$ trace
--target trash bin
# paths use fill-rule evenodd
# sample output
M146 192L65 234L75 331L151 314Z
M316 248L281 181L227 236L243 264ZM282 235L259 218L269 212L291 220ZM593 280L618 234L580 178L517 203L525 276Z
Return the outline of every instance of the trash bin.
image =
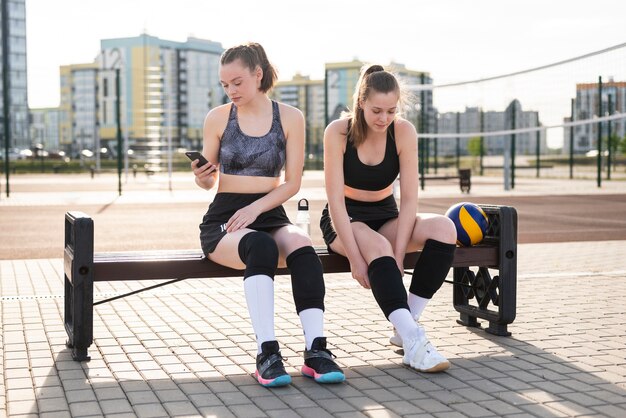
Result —
M458 172L459 173L460 187L462 192L469 193L471 188L471 169L459 169Z

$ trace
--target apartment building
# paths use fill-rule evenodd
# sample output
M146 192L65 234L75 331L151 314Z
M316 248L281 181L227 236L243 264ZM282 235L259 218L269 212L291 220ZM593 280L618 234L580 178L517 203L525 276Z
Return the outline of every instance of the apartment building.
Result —
M97 59L99 71L98 89L99 93L98 107L99 133L102 143L109 148L114 149L113 144L117 138L117 108L119 88L119 122L129 148L137 158L145 159L148 163L157 165L162 163L169 148L200 148L202 141L202 125L207 112L212 108L224 102L224 94L218 78L219 57L223 51L221 43L189 37L185 42L175 42L144 34L137 37L101 40L101 52Z
M599 115L600 111L600 83L578 83L576 87L576 97L574 101L574 121L589 120ZM626 82L616 82L611 79L602 83L601 94L602 116L626 112ZM597 150L597 144L599 124L595 123L575 126L573 136L573 148L574 154L583 154L591 150ZM601 123L603 150L608 149L609 127L613 138L623 139L626 135L626 122L624 119ZM570 153L570 127L564 130L563 153ZM564 119L568 122L572 117Z
M305 166L308 168L322 168L323 144L323 135L325 127L324 110L325 99L324 90L324 80L311 80L310 77L297 74L291 80L278 82L272 93L272 97L277 100L295 107L301 110L305 117L306 123L305 160Z
M437 121L437 133L469 133L488 132L535 127L540 125L538 112L523 110L521 103L514 99L504 111L486 111L477 107L467 107L464 112L447 112L439 114ZM486 155L501 155L510 148L512 138L511 135L484 136L484 151ZM531 155L536 153L537 136L535 132L515 134L515 151L517 155ZM456 155L457 149L457 138L437 138L438 154L444 156ZM468 146L469 138L464 137L458 141L459 150L461 155L469 155ZM541 154L547 152L547 145L545 135L539 136Z
M98 153L100 149L98 126L98 89L99 69L97 63L86 63L60 66L60 98L58 127L59 131L59 148L72 158L79 158L82 152L93 153Z
M10 128L10 139L9 148L27 149L32 147L29 129L29 119L27 85L27 57L25 0L2 0L0 10L0 26L9 33L7 41L8 51L4 51L4 42L0 42L0 56L4 57L8 56L9 89L8 94ZM5 104L4 88L2 88L3 94L0 104L0 117L4 117L4 108ZM0 76L2 76L4 65L0 65Z

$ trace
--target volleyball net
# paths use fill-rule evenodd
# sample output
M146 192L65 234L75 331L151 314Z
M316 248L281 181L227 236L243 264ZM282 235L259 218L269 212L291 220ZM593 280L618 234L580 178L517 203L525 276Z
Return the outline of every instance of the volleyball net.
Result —
M567 175L579 177L588 177L595 174L597 165L609 179L612 173L620 172L626 179L624 153L626 153L626 43L597 51L537 67L501 75L460 82L426 85L415 84L408 86L417 105L405 114L418 126L420 141L421 169L425 172L470 164L482 174L491 169L502 168L505 157L510 157L513 165L535 167L567 164L576 166L576 170L564 170L562 174L552 173L557 176Z

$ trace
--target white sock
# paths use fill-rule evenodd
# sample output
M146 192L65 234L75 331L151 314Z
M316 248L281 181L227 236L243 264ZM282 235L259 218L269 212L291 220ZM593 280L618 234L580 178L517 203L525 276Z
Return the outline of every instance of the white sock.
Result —
M310 351L313 340L317 337L323 337L324 313L322 309L316 308L311 308L303 310L299 314L300 319L304 332L306 349Z
M406 309L402 308L395 310L390 314L388 318L395 328L398 334L401 338L403 342L407 342L416 338L419 336L419 329L410 311Z
M248 277L244 280L244 290L252 326L256 336L258 351L257 353L261 353L261 346L263 342L276 340L274 329L274 283L271 277L264 275L256 275Z
M408 304L410 308L411 315L413 316L416 321L418 321L426 306L430 300L416 295L408 291Z

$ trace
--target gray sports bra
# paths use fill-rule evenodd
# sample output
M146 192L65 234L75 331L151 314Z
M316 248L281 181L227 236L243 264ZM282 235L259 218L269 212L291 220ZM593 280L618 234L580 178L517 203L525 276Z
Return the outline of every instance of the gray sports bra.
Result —
M268 133L260 137L248 136L241 131L237 117L237 107L232 103L228 122L221 139L219 154L220 171L225 174L267 177L279 177L281 169L285 166L286 152L286 141L280 119L278 103L272 100L273 115L271 128Z

